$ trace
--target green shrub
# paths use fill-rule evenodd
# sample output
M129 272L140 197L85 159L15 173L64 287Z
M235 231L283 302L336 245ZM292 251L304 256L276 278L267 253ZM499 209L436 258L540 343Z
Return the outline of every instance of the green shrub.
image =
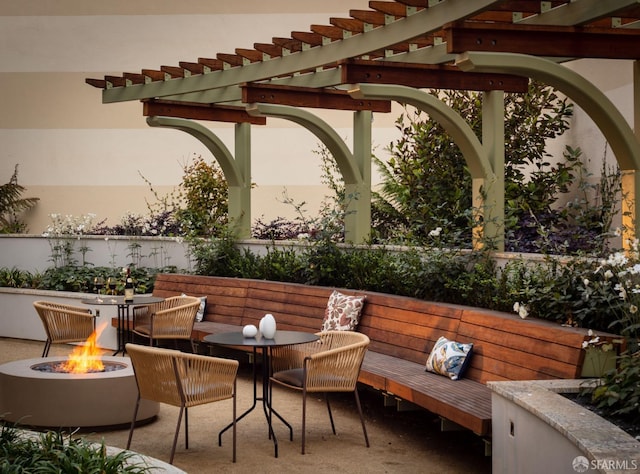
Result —
M45 474L73 473L94 474L106 474L127 473L136 474L150 472L151 468L142 462L133 460L134 453L122 451L114 455L108 455L104 444L98 445L90 443L82 439L67 438L60 432L44 432L35 437L29 437L15 428L3 425L0 431L0 473L22 473L35 472Z

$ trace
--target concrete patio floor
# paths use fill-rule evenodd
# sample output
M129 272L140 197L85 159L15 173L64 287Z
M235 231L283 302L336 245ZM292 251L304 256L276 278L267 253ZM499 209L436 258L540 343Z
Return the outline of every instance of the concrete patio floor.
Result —
M231 432L224 435L222 448L217 445L217 432L230 421L231 402L225 401L189 409L189 450L184 450L184 429L178 442L174 465L188 473L274 473L278 472L339 473L491 473L491 458L484 455L484 445L481 439L466 431L441 432L438 418L422 410L398 412L394 407L384 407L381 395L363 388L360 392L371 446L366 448L352 394L337 394L331 399L337 435L333 435L322 397L311 398L307 408L307 454L300 455L301 395L275 386L274 391L274 406L294 427L294 441L290 442L284 425L276 421L274 427L279 443L279 457L275 459L272 441L268 439L266 422L262 411L257 409L237 424L237 463L231 463ZM168 462L178 409L162 404L157 420L135 430L131 450ZM0 363L40 356L44 342L0 338ZM238 380L238 414L251 405L252 391L251 365L242 363ZM124 449L128 436L128 428L76 435ZM70 345L54 345L49 355L66 355L72 350Z

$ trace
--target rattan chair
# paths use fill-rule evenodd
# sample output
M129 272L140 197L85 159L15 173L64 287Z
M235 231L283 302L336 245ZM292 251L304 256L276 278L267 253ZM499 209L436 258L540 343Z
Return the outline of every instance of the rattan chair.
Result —
M130 448L138 410L141 399L150 400L175 406L180 409L169 462L173 463L183 412L185 421L185 449L188 449L188 408L191 407L228 399L233 399L232 417L233 437L232 460L236 462L236 380L239 363L235 360L186 353L175 350L137 345L130 343L126 345L127 353L131 359L139 392L127 442L127 449Z
M302 392L302 442L301 453L305 454L306 402L308 393L324 393L326 403L333 433L336 434L328 393L333 392L353 392L361 422L366 445L369 448L369 442L357 388L357 382L364 356L369 344L369 338L361 333L349 331L326 331L318 334L319 340L311 343L271 348L271 362L273 370L270 387L270 399L272 400L272 384L276 383Z
M84 342L89 338L95 329L95 318L90 309L83 307L79 307L55 302L45 301L36 301L33 304L43 324L47 337L42 355L42 357L47 357L52 343L57 343Z
M192 352L196 352L192 338L192 332L197 312L200 306L200 298L188 296L176 296L168 298L161 302L149 305L133 307L132 332L149 339L149 345L153 346L159 339L172 339L177 346L177 340L188 340L191 345Z

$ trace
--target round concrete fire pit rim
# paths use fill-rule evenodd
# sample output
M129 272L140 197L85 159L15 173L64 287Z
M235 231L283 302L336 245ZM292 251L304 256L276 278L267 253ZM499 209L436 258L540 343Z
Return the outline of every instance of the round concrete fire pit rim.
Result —
M40 364L53 363L51 364L66 362L67 358L63 356L52 356L50 357L44 357L14 361L0 365L0 373L10 376L35 378L61 380L90 379L105 379L133 375L133 370L131 362L128 357L105 356L97 357L106 363L116 364L123 367L117 370L100 372L78 373L53 372L42 371L32 368Z

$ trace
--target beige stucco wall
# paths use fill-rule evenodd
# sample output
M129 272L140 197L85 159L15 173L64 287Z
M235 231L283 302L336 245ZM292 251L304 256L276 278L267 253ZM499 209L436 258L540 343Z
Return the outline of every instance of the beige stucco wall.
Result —
M196 61L198 57L214 57L217 52L233 52L236 47L251 48L255 42L270 42L273 36L288 36L292 30L308 30L311 23L327 24L330 16L348 16L349 9L367 9L368 0L326 0L319 2L280 0L221 2L206 0L159 2L152 0L89 2L82 0L2 0L0 10L0 182L7 182L18 163L20 183L28 188L26 195L42 198L37 208L26 217L32 233L39 233L50 223L49 214L97 214L97 220L108 219L108 224L116 224L125 211L146 212L148 200L154 200L142 175L160 192L168 192L181 181L182 164L195 154L211 159L209 152L195 139L180 131L147 127L140 103L101 104L101 91L85 84L85 78L158 68L162 65L177 65L179 61ZM318 151L319 141L309 132L287 121L269 118L267 127L252 127L252 181L257 185L252 194L252 217L294 216L293 208L281 203L284 189L295 202L305 201L310 215L316 211L328 191L321 182ZM591 63L575 66L603 87L631 121L631 62L611 62L601 69ZM577 114L570 141L594 160L603 155L604 141L587 117ZM391 114L375 114L373 125L374 153L384 159L384 148L398 135L393 123L402 111L396 103ZM352 114L348 112L313 111L332 125L351 147ZM233 127L227 124L206 123L233 150Z

